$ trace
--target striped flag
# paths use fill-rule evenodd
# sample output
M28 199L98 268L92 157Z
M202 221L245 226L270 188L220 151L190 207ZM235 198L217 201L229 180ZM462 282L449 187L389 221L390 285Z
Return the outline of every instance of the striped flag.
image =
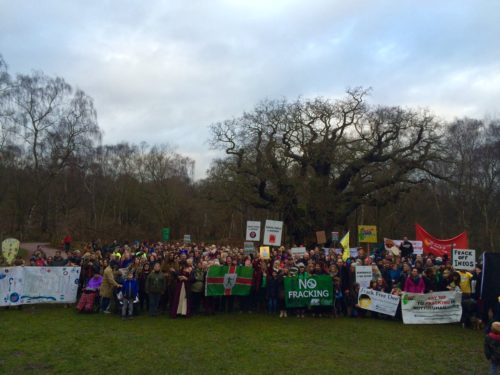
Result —
M208 270L207 274L205 296L226 296L237 295L244 296L249 295L252 284L253 268L251 267L237 266L211 266Z

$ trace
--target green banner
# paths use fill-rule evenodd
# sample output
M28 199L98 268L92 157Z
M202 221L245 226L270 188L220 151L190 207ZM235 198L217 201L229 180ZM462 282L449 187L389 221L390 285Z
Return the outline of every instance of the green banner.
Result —
M309 276L308 274L304 274L293 277L284 277L285 296L285 300L287 308L301 308L309 306L333 306L333 284L332 277L328 275L323 275Z
M170 239L170 228L167 227L162 229L162 240L165 241L169 241Z
M252 283L253 271L253 267L235 266L211 266L208 270L206 280L206 296L227 296L236 295L245 296L250 294Z

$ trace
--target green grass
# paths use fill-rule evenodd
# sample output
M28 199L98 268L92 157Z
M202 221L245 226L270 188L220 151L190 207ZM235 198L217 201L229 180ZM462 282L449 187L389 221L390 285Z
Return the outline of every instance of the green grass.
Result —
M26 306L21 310L0 310L0 374L260 374L458 374L487 373L488 364L482 352L483 336L481 332L464 329L456 325L406 326L399 322L382 320L341 318L337 319L290 318L280 319L276 316L236 314L173 320L163 316L152 318L143 315L131 321L123 321L116 315L80 315L61 306Z

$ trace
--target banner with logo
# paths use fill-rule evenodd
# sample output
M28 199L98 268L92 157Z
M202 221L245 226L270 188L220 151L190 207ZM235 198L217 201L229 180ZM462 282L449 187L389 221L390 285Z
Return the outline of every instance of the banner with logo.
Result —
M333 286L332 277L328 275L318 275L312 276L297 275L297 276L284 278L285 296L286 308L300 308L310 306L333 306Z
M261 226L261 222L259 221L247 221L246 234L246 241L260 241Z
M358 242L367 243L377 243L377 227L374 225L358 225Z
M228 296L235 295L246 296L250 294L252 283L253 271L253 267L235 266L210 266L207 272L205 295L208 296Z
M76 296L79 282L80 272L80 267L7 267L5 268L0 268L0 306L4 306L43 303L72 303L76 302Z
M474 271L476 264L476 254L475 250L469 249L453 249L452 254L452 265L454 269L463 270Z
M461 300L463 295L459 292L452 291L448 292L437 292L424 294L404 293L401 297L403 322L406 324L438 324L455 323L460 322L462 311Z
M372 279L373 279L372 266L363 266L357 265L355 268L355 277L356 283L357 283L362 287L368 288Z
M413 247L413 254L416 255L422 255L423 253L423 241L409 240ZM395 246L396 246L399 248L403 240L392 240ZM384 238L384 243L385 243L389 240L388 238Z
M270 246L281 246L282 236L283 222L281 221L270 220L266 220L265 224L263 244Z
M401 297L390 294L366 288L360 288L358 298L358 303L361 308L375 312L384 314L389 315L394 317L396 314L398 305Z
M463 232L455 237L448 239L438 239L429 234L425 229L418 224L416 224L416 239L423 242L423 251L426 253L430 253L436 256L441 257L446 254L450 257L452 248L467 249L468 247L468 241L467 232Z

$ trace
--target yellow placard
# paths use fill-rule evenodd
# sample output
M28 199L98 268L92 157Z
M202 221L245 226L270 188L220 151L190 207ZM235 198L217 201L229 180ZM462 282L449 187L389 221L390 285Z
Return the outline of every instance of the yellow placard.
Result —
M9 265L12 264L18 253L20 245L20 241L16 239L12 238L7 238L9 239L5 239L2 243L2 255Z
M259 250L260 250L260 258L265 260L269 260L270 258L270 247L268 246L261 246Z
M358 242L363 243L376 243L377 241L377 226L373 225L358 225Z

